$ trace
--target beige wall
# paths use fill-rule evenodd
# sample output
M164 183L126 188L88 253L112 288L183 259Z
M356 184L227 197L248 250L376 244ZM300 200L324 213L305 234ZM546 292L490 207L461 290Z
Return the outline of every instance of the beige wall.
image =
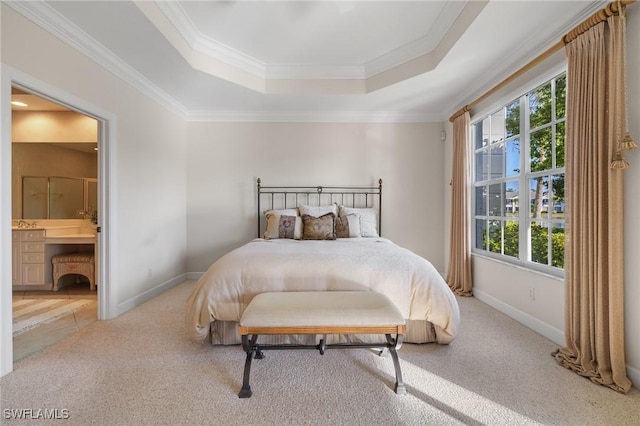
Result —
M442 124L394 123L189 123L188 189L188 271L204 272L210 263L228 251L256 237L256 198L255 179L260 177L264 185L375 185L379 178L383 178L383 235L429 259L438 270L443 270L443 171L444 144L441 139Z

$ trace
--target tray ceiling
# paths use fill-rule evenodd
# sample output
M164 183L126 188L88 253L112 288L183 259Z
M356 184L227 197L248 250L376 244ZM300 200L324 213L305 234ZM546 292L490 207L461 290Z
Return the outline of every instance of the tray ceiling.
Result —
M188 120L439 121L507 76L559 40L561 36L605 4L601 1L237 1L60 1L8 2L4 3L59 37Z

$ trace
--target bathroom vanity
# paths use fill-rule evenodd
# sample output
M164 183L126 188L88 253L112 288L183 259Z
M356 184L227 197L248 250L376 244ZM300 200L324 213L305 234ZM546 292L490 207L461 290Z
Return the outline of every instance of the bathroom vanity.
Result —
M43 229L20 229L12 231L12 286L41 286L45 285L45 241L46 231Z
M95 253L96 243L96 236L94 230L85 226L73 224L67 225L51 225L47 227L26 228L17 226L12 227L12 282L13 290L51 290L53 286L53 270L51 260L54 255L82 251Z

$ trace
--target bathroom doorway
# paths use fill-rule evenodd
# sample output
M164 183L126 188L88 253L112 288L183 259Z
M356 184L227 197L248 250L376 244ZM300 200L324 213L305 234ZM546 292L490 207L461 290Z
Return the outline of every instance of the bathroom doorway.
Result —
M52 261L54 257L77 253L94 253L93 281L99 285L99 207L100 121L65 105L15 85L11 89L12 117L12 278L13 348L14 362L41 351L46 347L69 336L98 319L99 301L98 292L90 288L88 275L68 274L54 281ZM60 288L53 292L54 283Z

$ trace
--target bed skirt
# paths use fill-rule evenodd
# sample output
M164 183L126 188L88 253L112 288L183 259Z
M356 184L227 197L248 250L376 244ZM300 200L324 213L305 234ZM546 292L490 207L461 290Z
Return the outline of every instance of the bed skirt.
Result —
M241 340L238 330L238 321L215 321L211 323L211 343L214 345L227 345L240 344ZM422 320L406 320L407 328L403 341L407 343L430 343L436 341L436 334L432 323ZM310 335L262 335L259 339L260 343L267 344L317 344L322 336ZM327 335L324 342L328 344L347 343L374 343L380 341L380 337L375 335Z

